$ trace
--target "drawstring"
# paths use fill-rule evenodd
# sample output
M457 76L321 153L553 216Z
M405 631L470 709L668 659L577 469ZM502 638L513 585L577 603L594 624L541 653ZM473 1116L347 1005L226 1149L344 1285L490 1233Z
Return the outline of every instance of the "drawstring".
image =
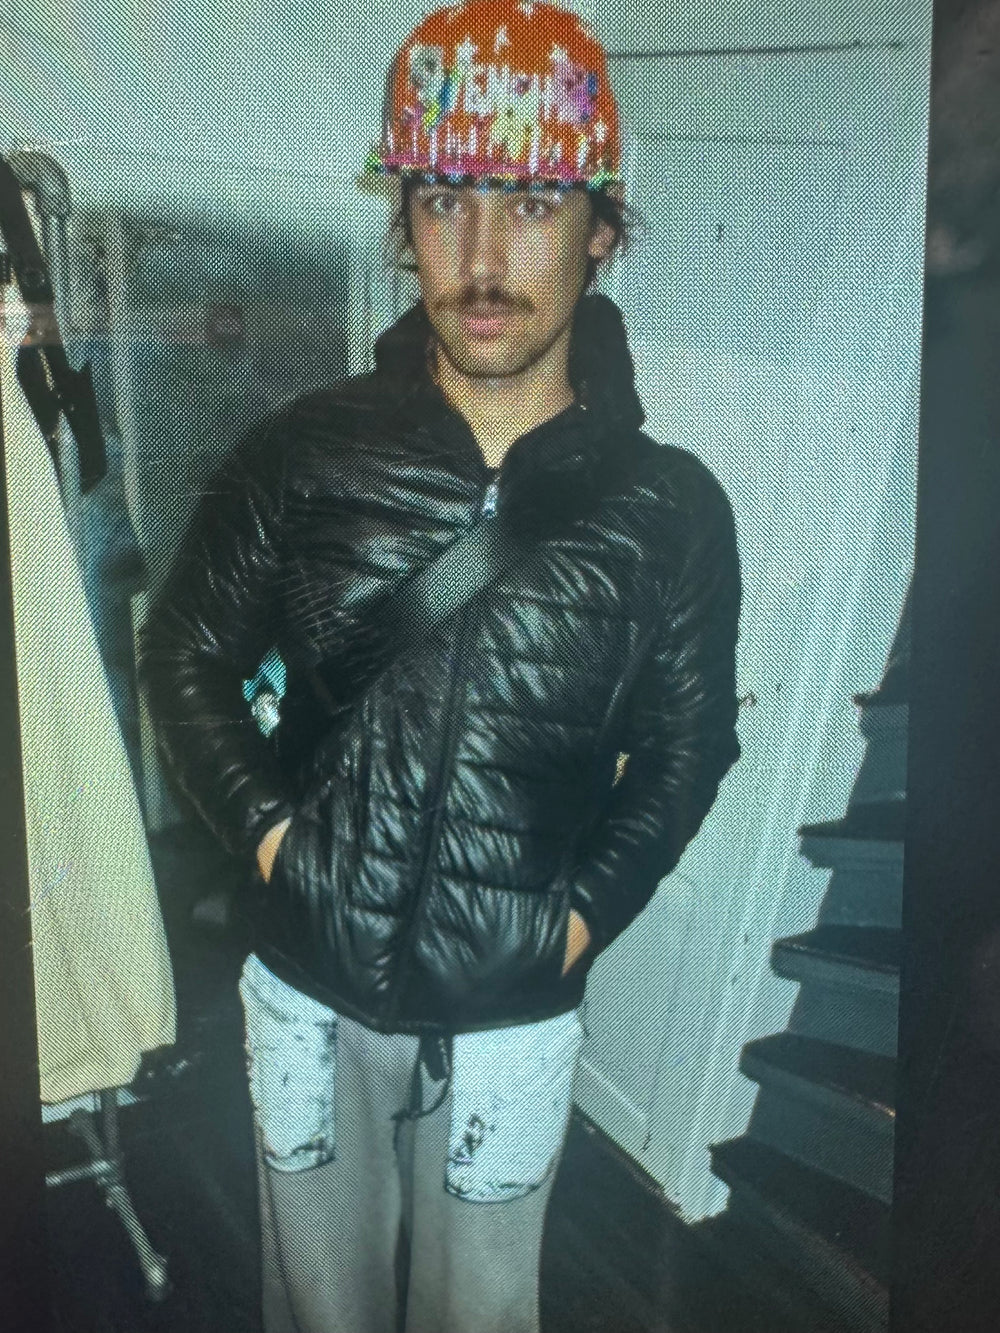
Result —
M411 1079L408 1102L404 1108L392 1115L392 1119L395 1123L393 1138L394 1151L398 1152L398 1140L403 1121L413 1121L431 1114L442 1105L450 1089L452 1074L451 1043L450 1037L438 1034L420 1034L418 1052ZM435 1101L428 1108L423 1108L421 1066L426 1070L429 1077L436 1082L443 1080L443 1085Z

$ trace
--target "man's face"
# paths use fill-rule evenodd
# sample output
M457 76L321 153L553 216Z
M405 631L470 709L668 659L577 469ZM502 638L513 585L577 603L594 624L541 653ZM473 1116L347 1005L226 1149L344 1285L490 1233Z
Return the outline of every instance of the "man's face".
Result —
M413 189L410 205L411 228L422 297L442 350L459 372L477 380L512 377L541 361L567 328L584 285L588 260L605 258L614 236L607 223L592 224L590 203L581 190L534 190L422 184Z

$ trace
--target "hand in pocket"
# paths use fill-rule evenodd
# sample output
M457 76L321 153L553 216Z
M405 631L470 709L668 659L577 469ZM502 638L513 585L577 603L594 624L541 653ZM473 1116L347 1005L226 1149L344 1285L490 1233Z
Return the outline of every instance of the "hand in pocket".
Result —
M267 884L270 880L274 861L291 821L290 817L271 827L258 844L257 853L257 863L262 877Z
M574 908L570 908L568 922L565 957L562 971L565 976L585 953L591 944L591 937L589 929L584 919Z

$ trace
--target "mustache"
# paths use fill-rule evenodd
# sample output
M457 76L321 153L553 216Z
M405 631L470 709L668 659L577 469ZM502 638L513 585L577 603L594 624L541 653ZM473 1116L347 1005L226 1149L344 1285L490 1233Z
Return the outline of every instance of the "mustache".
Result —
M482 314L505 310L531 311L534 307L527 297L513 295L498 287L485 289L472 287L467 287L456 293L439 298L437 305L438 309L463 314L473 313Z

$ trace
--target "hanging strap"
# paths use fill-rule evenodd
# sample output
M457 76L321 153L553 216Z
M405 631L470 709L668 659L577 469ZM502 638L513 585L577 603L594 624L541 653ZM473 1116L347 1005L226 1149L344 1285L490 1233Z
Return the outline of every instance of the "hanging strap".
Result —
M33 322L17 354L17 375L31 409L37 420L58 471L58 452L55 433L60 412L64 414L79 451L80 491L87 492L104 477L107 467L104 439L89 364L77 371L72 368L66 355L55 313L55 297L46 261L38 244L22 193L24 187L7 160L0 156L0 239L5 243L11 268L22 298Z

